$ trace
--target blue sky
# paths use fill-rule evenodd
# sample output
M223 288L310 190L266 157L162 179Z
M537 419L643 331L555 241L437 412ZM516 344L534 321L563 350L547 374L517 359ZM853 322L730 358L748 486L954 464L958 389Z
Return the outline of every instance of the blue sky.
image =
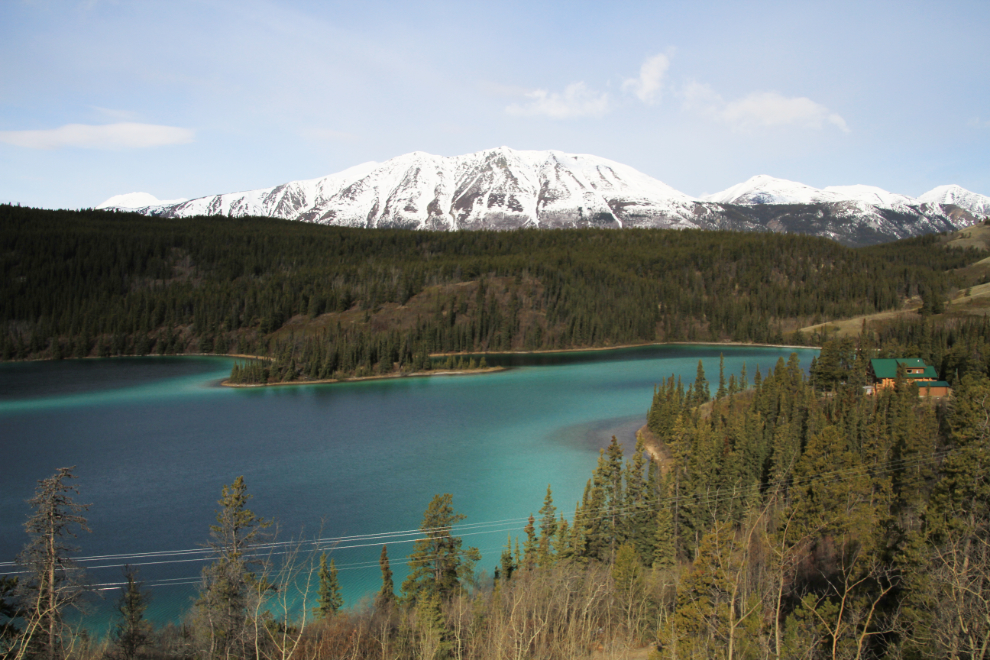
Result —
M35 206L73 208L94 206L112 195L142 190L164 200L259 188L293 180L320 177L366 161L380 161L415 150L449 156L500 146L594 154L628 164L692 196L715 192L762 173L819 187L863 183L914 196L943 183L990 195L990 2L704 2L358 2L236 0L3 0L0 4L0 199Z

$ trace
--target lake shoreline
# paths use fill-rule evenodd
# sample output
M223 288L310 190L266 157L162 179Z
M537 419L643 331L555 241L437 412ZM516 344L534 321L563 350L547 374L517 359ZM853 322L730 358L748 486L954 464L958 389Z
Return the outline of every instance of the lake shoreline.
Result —
M723 346L769 348L784 348L822 350L820 346L811 346L741 342L714 342L692 341L672 341L668 342L654 342L635 344L629 344L601 347L570 348L560 349L546 349L514 351L462 352L451 352L430 354L431 357L466 356L515 355L535 355L586 352L595 352L634 348L642 348L656 346Z
M821 350L821 347L810 346L746 343L748 342L653 342L641 344L630 344L602 347L534 350L526 351L514 351L439 353L430 354L431 358L462 356L525 355L545 355L587 352L596 352L634 348L642 348L656 346L715 346L806 349ZM280 386L294 386L358 382L413 377L440 376L451 376L494 373L504 371L510 368L498 366L481 369L464 370L423 371L408 373L398 373L338 379L305 380L270 383L232 383L226 378L218 384L223 387L240 388L258 388ZM237 355L231 357L272 360L274 358Z
M227 379L222 380L219 384L224 387L237 388L257 388L281 386L294 386L359 382L392 379L434 376L457 376L492 373L506 371L507 367L496 366L482 369L464 370L447 370L425 371L406 373L394 373L379 375L338 379L305 380L270 383L232 383Z
M530 350L526 351L507 351L440 353L429 354L431 358L463 356L518 355L546 355L604 351L661 346L716 346L770 348L783 348L821 350L821 347L780 344L770 344L739 342L698 342L678 341L676 342L656 342L599 347ZM445 376L497 373L512 368L499 366L470 370L436 370L405 373L397 373L337 379L306 380L270 383L232 383L227 379L223 379L216 385L233 388L253 388L345 383L414 377ZM63 361L132 358L166 358L205 357L228 358L247 360L275 361L273 357L244 354L191 353L165 355L157 354L109 356L64 357ZM43 359L11 360L7 363L52 362L56 359Z

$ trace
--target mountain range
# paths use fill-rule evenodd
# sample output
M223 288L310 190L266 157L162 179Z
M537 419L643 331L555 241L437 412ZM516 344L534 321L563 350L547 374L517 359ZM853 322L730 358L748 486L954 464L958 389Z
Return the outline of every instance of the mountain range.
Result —
M584 227L646 227L791 232L824 236L848 245L866 245L928 233L957 230L990 216L990 198L955 186L940 186L915 199L866 185L832 186L821 189L761 174L718 193L696 199L626 165L595 156L548 151L521 151L503 147L460 156L442 157L416 151L381 163L369 162L319 179L290 182L264 189L215 195L189 200L158 200L146 192L115 196L95 208L132 211L159 217L183 217L208 215L272 217L339 226L451 230Z

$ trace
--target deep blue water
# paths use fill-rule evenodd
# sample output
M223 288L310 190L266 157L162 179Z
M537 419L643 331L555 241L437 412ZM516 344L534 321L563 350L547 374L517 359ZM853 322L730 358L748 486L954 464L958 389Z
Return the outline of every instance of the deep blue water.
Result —
M663 346L563 355L499 358L520 366L494 374L371 381L356 383L249 389L221 388L216 383L230 373L230 358L133 358L0 365L0 562L12 561L26 540L22 528L36 483L62 466L75 466L78 501L92 504L87 514L91 531L78 538L79 557L119 555L83 561L94 584L119 583L122 563L135 565L154 596L149 614L159 621L178 618L188 608L203 561L197 550L206 542L222 486L243 474L256 512L277 520L278 539L325 537L338 567L347 606L379 589L378 554L386 541L398 587L406 572L403 560L415 535L387 535L417 528L433 494L452 492L454 508L468 516L460 535L484 554L479 569L492 570L509 533L520 534L526 517L540 508L549 483L558 508L570 517L599 454L614 433L631 451L635 431L644 423L654 384L673 373L690 383L702 358L709 381L717 383L719 352L724 353L727 377L746 363L750 376L790 355L792 349L696 346ZM816 351L797 350L805 369ZM109 611L110 602L96 603L97 618ZM341 537L387 534L371 540L345 540ZM16 570L11 564L0 564L0 574ZM186 554L144 554L187 550Z

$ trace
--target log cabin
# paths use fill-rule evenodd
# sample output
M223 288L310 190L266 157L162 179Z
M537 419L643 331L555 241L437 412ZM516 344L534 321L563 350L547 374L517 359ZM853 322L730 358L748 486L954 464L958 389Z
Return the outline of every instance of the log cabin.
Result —
M893 387L896 379L898 366L903 366L905 377L919 386L919 396L943 397L950 394L951 389L948 383L939 379L935 367L928 365L920 358L889 358L887 359L871 359L870 364L874 391Z

